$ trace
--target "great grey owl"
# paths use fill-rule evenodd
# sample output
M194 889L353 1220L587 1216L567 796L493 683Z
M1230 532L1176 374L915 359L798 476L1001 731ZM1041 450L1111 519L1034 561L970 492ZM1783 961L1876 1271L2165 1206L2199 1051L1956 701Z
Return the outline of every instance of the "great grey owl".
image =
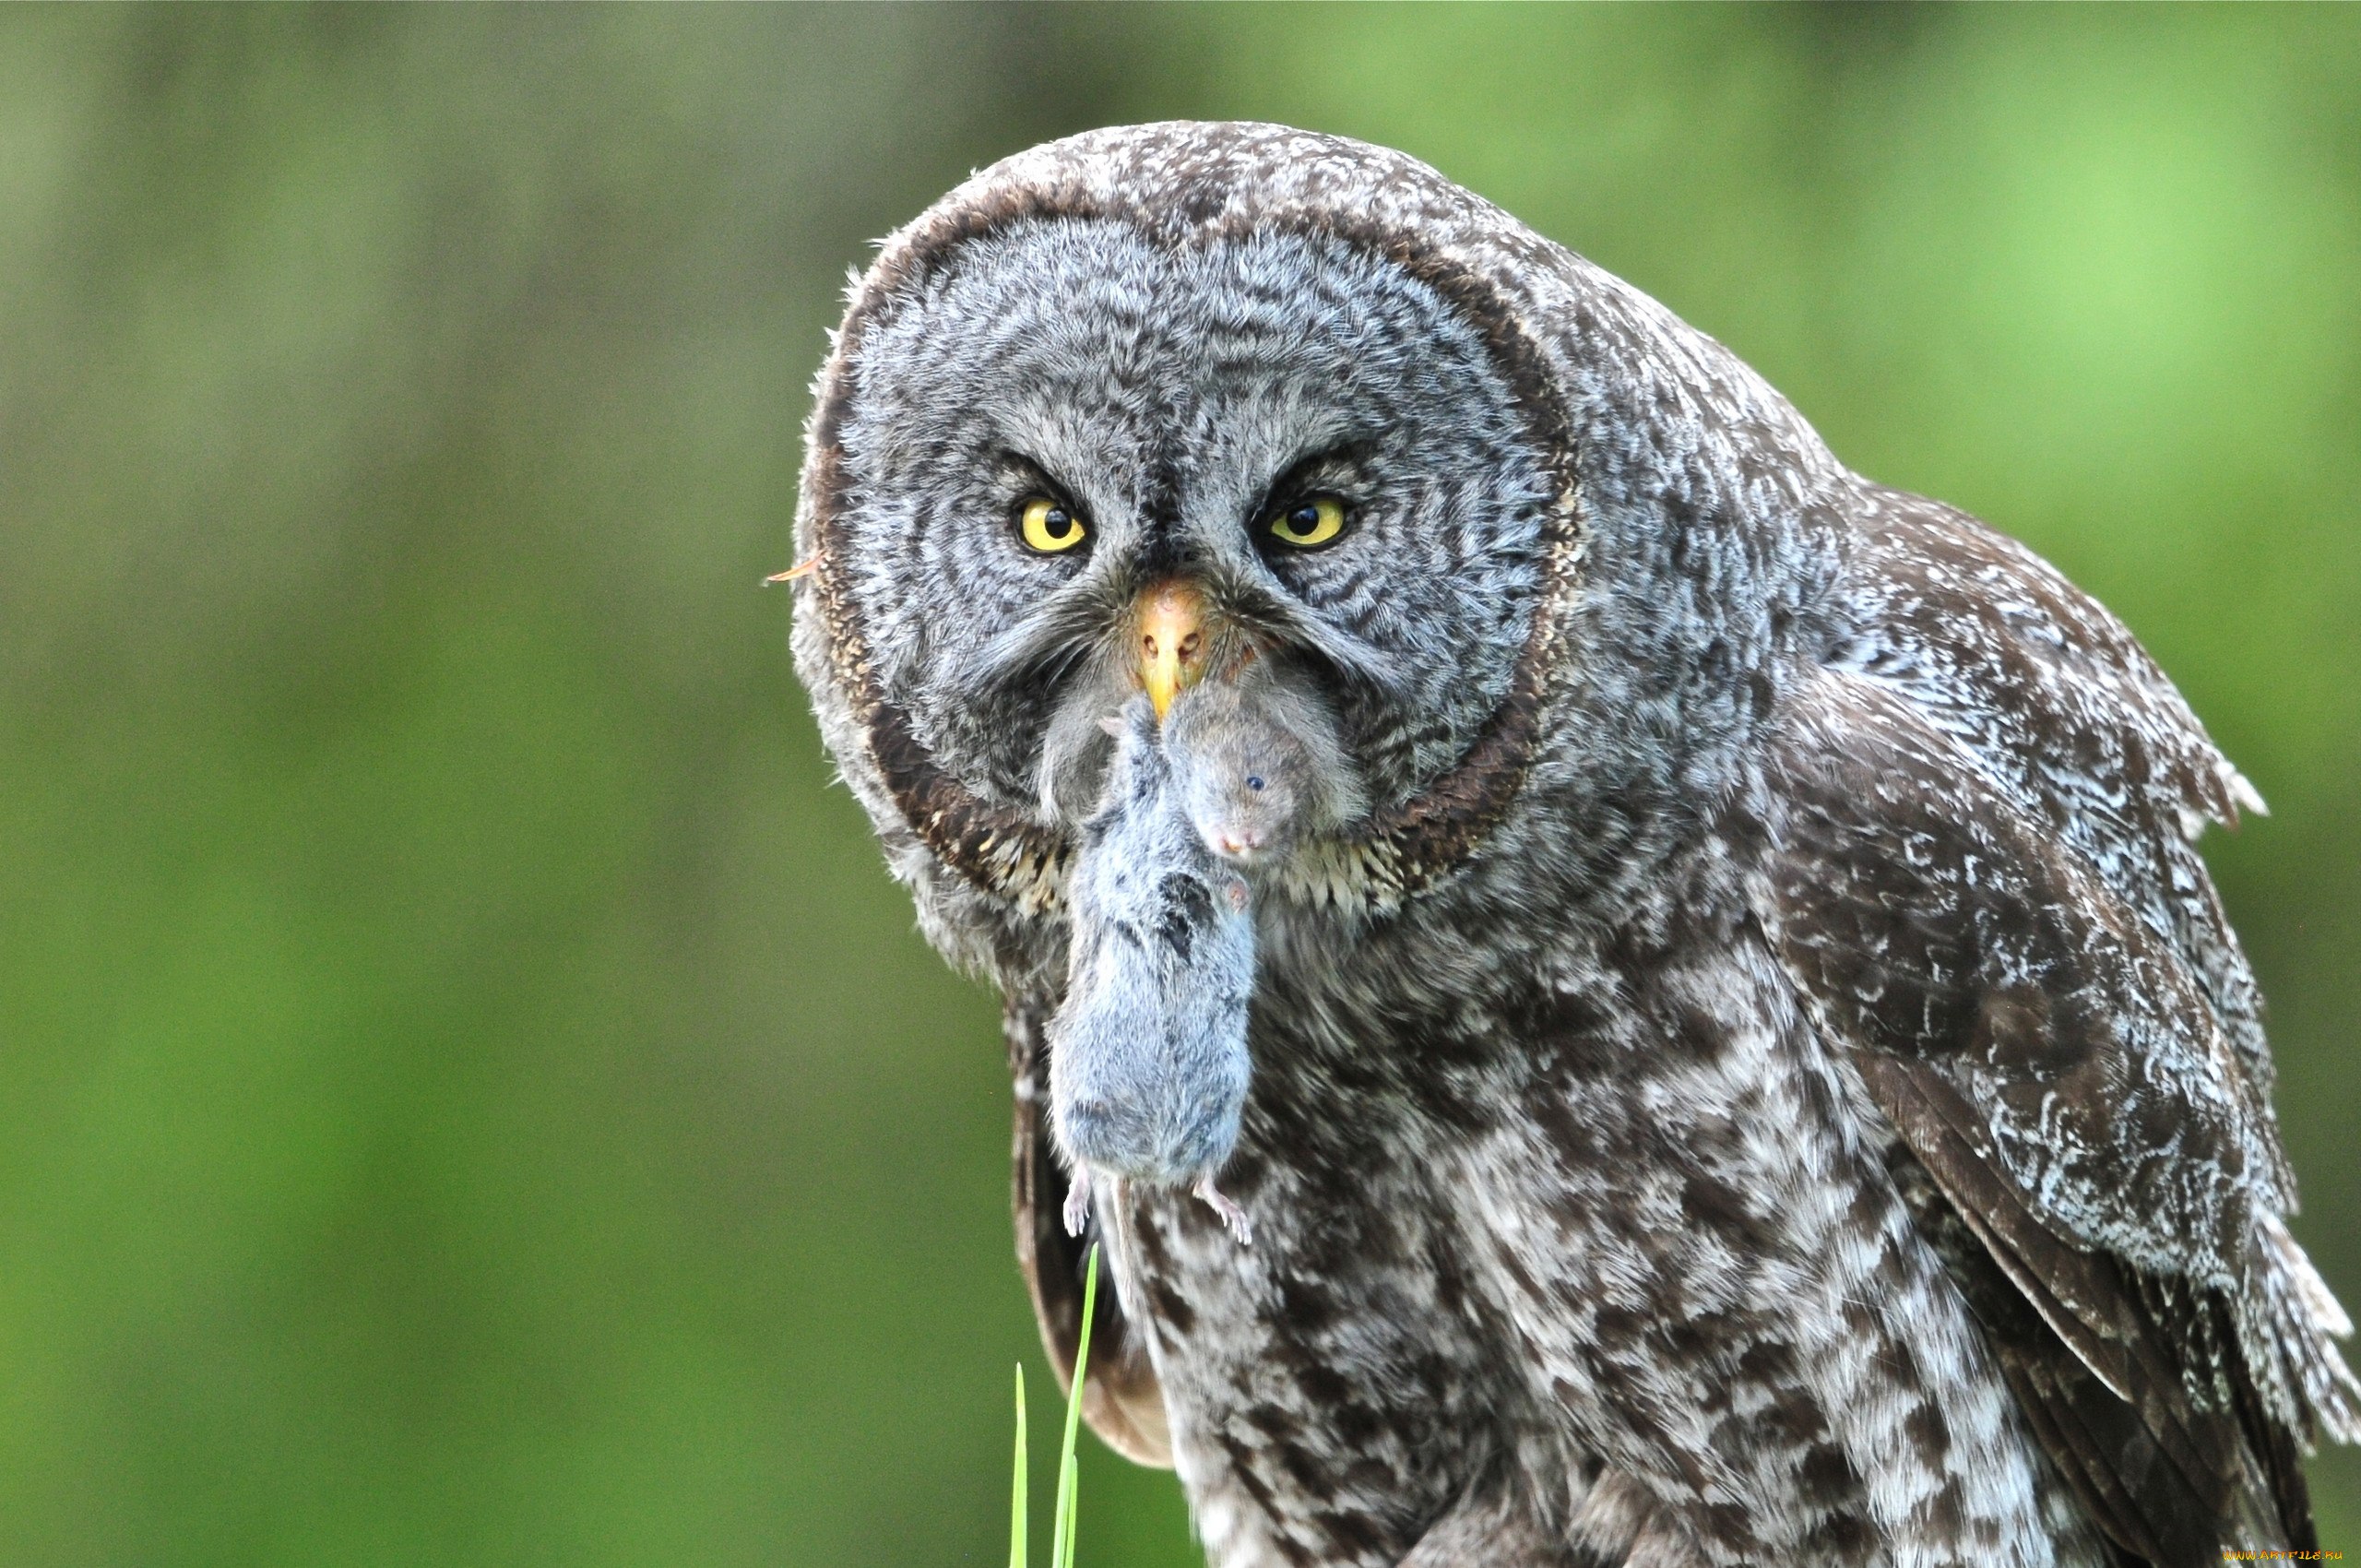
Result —
M1401 154L1272 125L1177 124L1104 130L1034 148L980 172L884 244L820 373L801 497L795 653L827 742L939 950L1002 987L1014 1088L1016 1241L1052 1358L1069 1370L1082 1297L1045 1115L1076 833L1107 789L1106 715L1251 663L1335 719L1349 814L1256 870L1249 1097L1221 1184L1252 1217L1251 1250L1181 1188L1129 1183L1094 1199L1118 1291L1100 1297L1086 1412L1119 1451L1178 1469L1211 1560L1243 1564L2189 1564L2313 1539L2300 1453L2361 1432L2361 1395L2333 1343L2350 1324L2295 1241L2256 990L2193 841L2260 802L2123 625L2028 552L1956 510L1856 476L1759 377L1656 303Z

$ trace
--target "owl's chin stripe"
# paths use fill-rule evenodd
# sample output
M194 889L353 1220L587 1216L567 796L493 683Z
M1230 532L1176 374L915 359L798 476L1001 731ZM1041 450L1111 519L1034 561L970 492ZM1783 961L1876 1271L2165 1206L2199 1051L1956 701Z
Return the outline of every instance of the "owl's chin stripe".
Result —
M900 708L884 697L845 571L841 422L857 386L860 348L867 329L919 288L962 245L1024 220L1059 219L1121 220L1169 245L1202 244L1261 230L1313 233L1356 245L1434 290L1477 329L1526 418L1529 436L1555 479L1558 499L1543 523L1546 577L1506 695L1459 762L1410 799L1375 814L1348 835L1307 846L1281 881L1297 902L1379 913L1435 884L1476 853L1506 814L1523 783L1563 652L1563 620L1580 563L1572 441L1557 387L1515 311L1486 278L1413 233L1384 230L1358 212L1289 207L1253 210L1255 193L1222 184L1225 171L1211 168L1199 198L1151 210L1071 184L1006 184L937 208L895 239L864 277L820 378L799 540L816 564L807 583L827 622L834 674L865 733L867 756L909 829L969 883L1029 914L1062 913L1073 847L1066 835L1018 808L982 798L938 765Z

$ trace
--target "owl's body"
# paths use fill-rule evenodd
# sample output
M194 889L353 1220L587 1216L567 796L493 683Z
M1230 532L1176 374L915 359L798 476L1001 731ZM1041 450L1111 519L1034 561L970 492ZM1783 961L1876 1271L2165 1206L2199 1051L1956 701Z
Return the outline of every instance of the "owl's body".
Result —
M1050 1027L1052 1132L1069 1168L1159 1185L1204 1185L1207 1200L1220 1209L1226 1202L1210 1182L1235 1146L1250 1071L1246 1034L1254 968L1253 933L1245 885L1219 865L1191 825L1145 696L1109 723L1116 744L1104 802L1083 826L1073 884L1069 972L1063 1002Z
M2331 1340L2349 1325L2284 1229L2292 1206L2251 980L2192 841L2256 800L2128 632L2034 556L1961 514L1851 474L1775 392L1657 305L1399 154L1271 126L1166 125L1093 133L996 165L895 238L861 284L820 390L801 529L819 560L795 637L825 735L940 948L1004 988L1017 1098L1018 1242L1051 1350L1069 1365L1080 1298L1046 1128L1082 826L1108 790L1109 748L1089 721L1142 686L1164 702L1241 645L1334 725L1355 802L1255 873L1250 1083L1224 1182L1258 1220L1249 1251L1182 1193L1143 1184L1096 1195L1121 1301L1101 1301L1086 1413L1125 1453L1177 1467L1217 1564L2189 1563L2310 1540L2299 1449L2361 1431L2361 1396Z

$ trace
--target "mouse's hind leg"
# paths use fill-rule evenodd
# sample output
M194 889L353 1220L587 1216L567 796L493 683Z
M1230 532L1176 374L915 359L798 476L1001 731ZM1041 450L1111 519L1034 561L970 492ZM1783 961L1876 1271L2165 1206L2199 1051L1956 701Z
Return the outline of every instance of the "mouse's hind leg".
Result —
M1252 1219L1241 1207L1216 1188L1212 1176L1209 1174L1200 1179L1193 1189L1193 1194L1213 1209L1241 1245L1252 1246Z

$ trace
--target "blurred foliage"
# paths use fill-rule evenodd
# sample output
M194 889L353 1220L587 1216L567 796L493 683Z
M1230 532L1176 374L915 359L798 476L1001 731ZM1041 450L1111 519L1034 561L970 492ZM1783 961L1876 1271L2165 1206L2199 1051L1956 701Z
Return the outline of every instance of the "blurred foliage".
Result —
M2361 1306L2361 1179L2348 1023L2361 998L2361 13L2346 9L9 9L0 31L0 1562L28 1565L936 1563L991 1559L1004 1526L1009 1363L1040 1365L1006 1229L1004 1075L992 1002L926 953L849 798L832 786L784 650L788 600L753 585L786 563L801 419L846 266L975 164L1088 125L1177 116L1276 118L1404 147L1653 292L1750 359L1864 471L1965 505L2048 553L2143 636L2276 808L2213 854L2273 1004L2286 1134L2308 1184L2302 1232L2347 1301ZM1097 1564L1192 1561L1175 1486L1088 1448L1080 1553ZM2348 1454L2319 1465L2327 1545L2361 1548L2361 1469Z

